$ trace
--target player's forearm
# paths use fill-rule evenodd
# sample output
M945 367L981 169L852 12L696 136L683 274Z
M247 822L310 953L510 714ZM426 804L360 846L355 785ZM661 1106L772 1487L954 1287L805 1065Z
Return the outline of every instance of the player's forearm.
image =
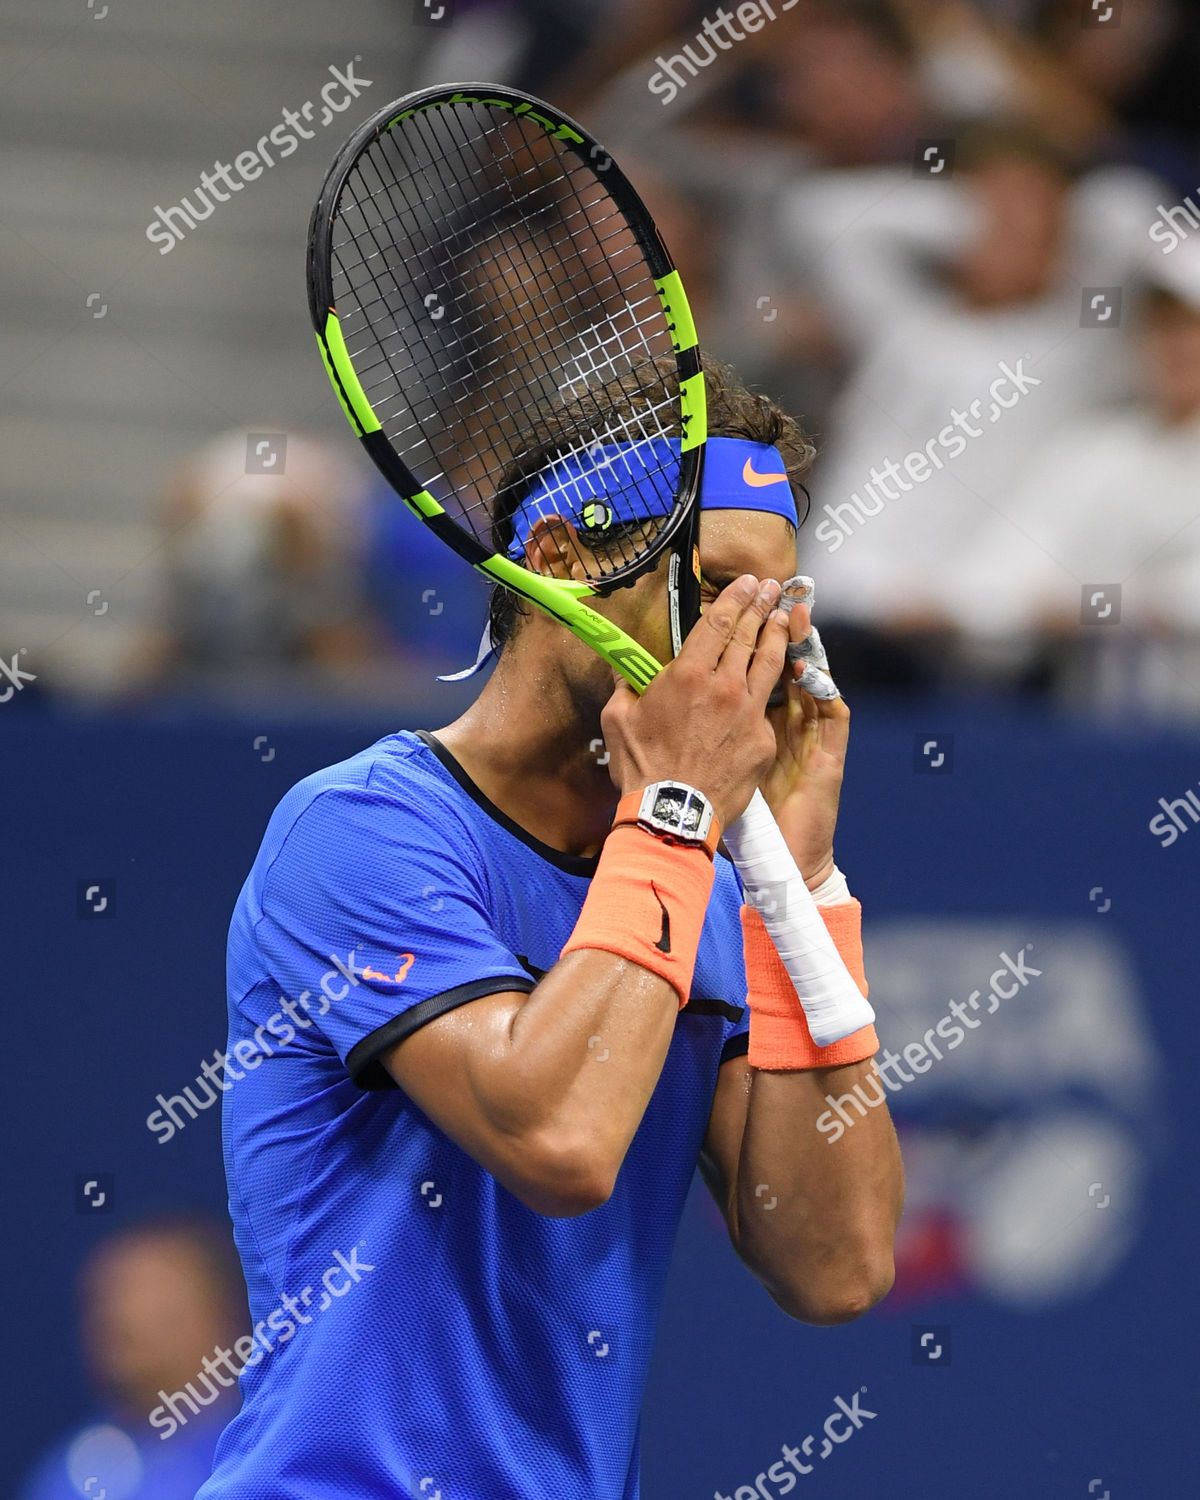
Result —
M530 993L503 992L449 1010L396 1045L384 1061L400 1088L465 1152L529 1208L553 1217L581 1214L606 1201L665 1061L679 1004L677 991L666 979L629 960L601 949L566 954Z
M506 992L453 1009L398 1045L387 1063L397 1081L457 1144L528 1206L547 1215L563 1216L585 1212L606 1200L661 1073L680 1006L687 1001L714 873L711 849L687 840L669 842L621 817L608 835L580 915L554 967L528 995Z
M894 1276L893 1241L903 1201L903 1172L897 1138L885 1103L880 1103L836 1138L818 1128L818 1119L828 1108L828 1095L840 1096L861 1085L871 1097L873 1064L868 1060L835 1068L753 1073L737 1171L733 1233L740 1255L786 1311L806 1323L841 1323L866 1311L888 1293Z
M466 1076L478 1117L486 1123L485 1165L523 1201L547 1214L580 1213L605 1201L660 1076L678 1012L678 996L665 980L628 960L600 950L582 950L563 957L513 1013L505 1027L471 1054Z
M606 1198L660 1075L678 1010L687 1000L714 873L711 851L701 846L668 842L636 823L623 821L620 806L580 915L558 962L514 1018L505 1044L509 1054L503 1073L503 1108L495 1118L502 1133L519 1144L521 1160L553 1161L565 1140L570 1159L583 1160L588 1190L582 1198Z

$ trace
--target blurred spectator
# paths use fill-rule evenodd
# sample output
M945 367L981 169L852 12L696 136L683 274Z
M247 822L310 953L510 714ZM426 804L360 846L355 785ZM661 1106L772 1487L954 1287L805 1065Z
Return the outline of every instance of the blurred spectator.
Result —
M1064 421L1121 395L1129 384L1128 353L1115 293L1144 254L1156 185L1133 172L1095 173L1073 184L1067 165L1044 137L1023 128L979 125L931 146L950 180L913 178L910 171L827 174L811 177L794 190L784 214L800 275L815 287L854 364L832 417L827 451L816 472L808 560L827 587L826 609L880 629L913 627L942 613L941 585L961 550L971 545L1011 486ZM1084 288L1111 290L1110 328L1081 326L1092 313Z
M372 647L372 632L362 599L360 577L364 546L362 474L333 451L301 434L267 435L262 453L251 453L252 433L234 431L215 440L188 462L171 487L164 514L166 563L163 633L153 646L148 670L151 678L203 678L258 668L334 668L362 661Z
M1109 152L1123 151L1185 191L1195 186L1195 172L1200 159L1200 119L1195 108L1196 80L1200 65L1200 13L1192 0L1103 0L1042 0L1037 31L1057 65L1074 84L1087 91L1109 113L1113 126ZM1110 20L1101 24L1095 17L1106 14Z
M336 697L375 697L397 684L398 672L407 669L429 682L437 673L460 667L473 656L486 612L486 590L473 572L408 514L393 490L337 451L301 434L290 433L273 466L270 451L250 456L250 433L239 431L219 437L189 461L174 482L164 511L166 561L161 632L149 642L136 675L138 687L218 687L231 692L264 683L303 689L306 684Z
M844 676L913 683L1016 659L964 597L965 560L988 556L1013 494L1025 494L1063 428L1130 398L1134 384L1129 329L1138 316L1138 269L1153 251L1146 236L1164 185L1122 163L1147 162L1195 195L1200 181L1200 130L1187 84L1200 51L1200 13L1176 0L1126 0L1115 23L1071 0L802 0L726 47L701 28L717 9L698 0L591 0L539 51L538 0L512 0L469 12L511 18L514 74L586 117L616 147L659 220L691 291L703 342L793 404L821 443L805 556L822 581L827 610L842 617ZM1183 338L1183 304L1161 295L1146 316ZM1178 512L1165 491L1136 522L1150 538ZM981 632L978 652L945 650L962 630ZM651 170L636 162L650 128L656 145ZM920 146L934 146L936 173L918 158Z
M966 622L954 561L975 552L1063 426L1130 395L1128 324L1136 314L1134 281L1157 203L1200 196L1200 131L1192 82L1200 52L1200 9L1181 0L1114 0L1114 14L1085 0L794 0L745 14L701 0L458 0L449 25L418 26L412 35L421 80L484 75L533 89L583 118L616 152L647 199L684 274L704 344L793 406L820 443L806 556L823 581L827 610L842 617L886 679L909 675L944 677L948 634ZM292 435L285 473L246 473L244 432L221 439L190 464L171 498L164 629L147 654L146 679L155 684L314 682L322 692L376 697L400 664L425 679L468 663L483 623L485 589L377 484L369 487L339 452ZM1086 326L1084 296L1121 289L1124 305L1105 332ZM990 391L1007 370L1030 377L1015 401L1011 378L999 406ZM844 676L863 681L843 646ZM1124 163L1152 166L1171 188Z
M910 160L915 139L933 132L922 127L931 114L921 87L918 52L909 33L890 6L866 0L851 0L847 3L806 4L799 14L804 24L781 25L770 37L772 46L764 65L768 107L780 127L801 147L812 165L839 168Z
M653 27L658 10L678 11L680 0L617 0L575 0L569 5L556 4L554 0L444 0L447 9L453 6L453 25L431 26L416 40L425 42L416 75L422 85L440 84L448 79L485 77L492 82L508 83L549 96L555 78L580 64L590 79L595 62L632 29L620 22L634 20L633 32L642 31L637 12L646 11ZM443 0L420 0L427 13L442 11ZM582 77L562 96L577 98ZM601 64L601 78L608 72L608 64Z
M237 1392L215 1387L215 1399L207 1393L203 1361L219 1348L231 1348L248 1324L240 1267L227 1230L185 1220L161 1220L120 1232L101 1244L85 1265L81 1279L81 1330L85 1355L100 1401L95 1416L59 1442L33 1467L17 1500L75 1500L107 1494L108 1500L190 1500L209 1473L217 1436L236 1408ZM167 1439L150 1425L149 1417L167 1394L184 1391L190 1382L204 1399L194 1415Z
M618 32L613 25L599 30L591 68L576 68L563 85L587 78L588 87L606 86L588 105L589 118L617 145L639 142L652 129L658 146L675 128L688 127L689 140L679 143L687 171L707 175L735 195L742 185L730 169L732 160L758 177L785 162L793 174L799 165L841 167L904 160L933 111L922 91L919 53L909 29L883 0L805 0L788 11L756 5L739 28L735 5L720 8L728 25L710 30L718 8L685 0L659 0ZM562 101L575 105L575 98L564 91Z
M970 552L947 571L947 606L958 629L989 642L1007 643L1012 656L1021 657L1033 637L1087 647L1071 656L1066 674L1073 687L1125 708L1136 705L1200 713L1200 407L1200 241L1185 241L1169 256L1156 256L1145 269L1151 288L1136 324L1141 367L1140 400L1126 409L1087 415L1067 425L1040 455Z

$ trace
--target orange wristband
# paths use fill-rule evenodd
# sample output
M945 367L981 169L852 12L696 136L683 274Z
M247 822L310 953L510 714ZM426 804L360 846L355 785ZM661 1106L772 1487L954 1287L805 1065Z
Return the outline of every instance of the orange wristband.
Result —
M753 1067L766 1070L804 1070L845 1065L872 1057L879 1047L874 1025L868 1025L825 1048L815 1046L795 989L768 934L760 914L748 905L741 908L744 957L748 989L747 1002L751 1010L748 1060ZM861 942L861 903L853 900L819 910L847 969L865 997L868 993Z
M560 956L582 949L602 949L627 959L667 980L677 992L680 1006L687 1004L704 919L715 876L713 861L703 848L669 844L639 825L625 824L613 828L606 838L595 875L574 930Z

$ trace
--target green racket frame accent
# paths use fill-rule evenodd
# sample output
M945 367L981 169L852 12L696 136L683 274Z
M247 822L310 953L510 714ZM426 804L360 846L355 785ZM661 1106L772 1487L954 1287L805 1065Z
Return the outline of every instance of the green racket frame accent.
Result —
M381 430L381 425L371 406L352 363L336 313L330 309L322 332L318 332L318 343L326 369L334 389L351 425L359 436Z
M707 424L706 391L703 374L697 358L697 371L682 381L680 394L681 416L681 453L703 447L707 440Z
M661 663L624 631L593 609L582 603L583 598L596 595L594 588L586 583L547 577L532 572L507 557L496 555L476 564L479 571L517 593L544 612L562 623L625 678L636 691L641 692L662 668Z
M692 313L677 270L672 270L669 274L655 279L655 284L666 315L675 350L679 353L695 348L699 341Z
M511 111L515 116L532 119L555 138L581 145L587 144L585 137L565 119L549 108L532 99L522 99L506 91L493 97L456 91L446 94L434 91L435 96L399 113L386 122L385 128L389 129L420 112L453 104L468 103ZM546 108L547 114L540 113L538 108Z
M392 447L358 377L334 307L327 243L339 195L357 158L378 136L418 112L460 102L478 103L529 118L590 163L604 162L603 176L610 191L627 213L649 263L679 366L681 453L691 454L691 496L697 498L707 428L705 390L695 323L682 282L649 216L619 167L582 127L544 102L492 84L463 84L426 90L394 103L371 118L346 142L331 168L314 209L309 235L308 272L310 310L325 370L354 433L410 510L483 575L501 584L565 626L621 674L640 693L663 667L660 662L631 636L582 601L604 595L610 587L537 574L461 532L443 504L425 488Z
M428 491L422 490L411 496L404 497L406 505L422 518L430 518L445 515L445 509Z

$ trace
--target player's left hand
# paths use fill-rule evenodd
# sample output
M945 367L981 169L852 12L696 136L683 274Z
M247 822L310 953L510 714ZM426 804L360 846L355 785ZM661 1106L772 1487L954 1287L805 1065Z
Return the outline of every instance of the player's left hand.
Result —
M790 650L781 685L782 700L767 710L776 735L777 757L761 787L808 888L815 889L834 869L833 845L849 731L850 712L831 678L819 634L813 631L811 613L811 580L803 580L809 587L800 594L805 601L794 606L789 619ZM800 592L794 581L788 581L786 593Z

